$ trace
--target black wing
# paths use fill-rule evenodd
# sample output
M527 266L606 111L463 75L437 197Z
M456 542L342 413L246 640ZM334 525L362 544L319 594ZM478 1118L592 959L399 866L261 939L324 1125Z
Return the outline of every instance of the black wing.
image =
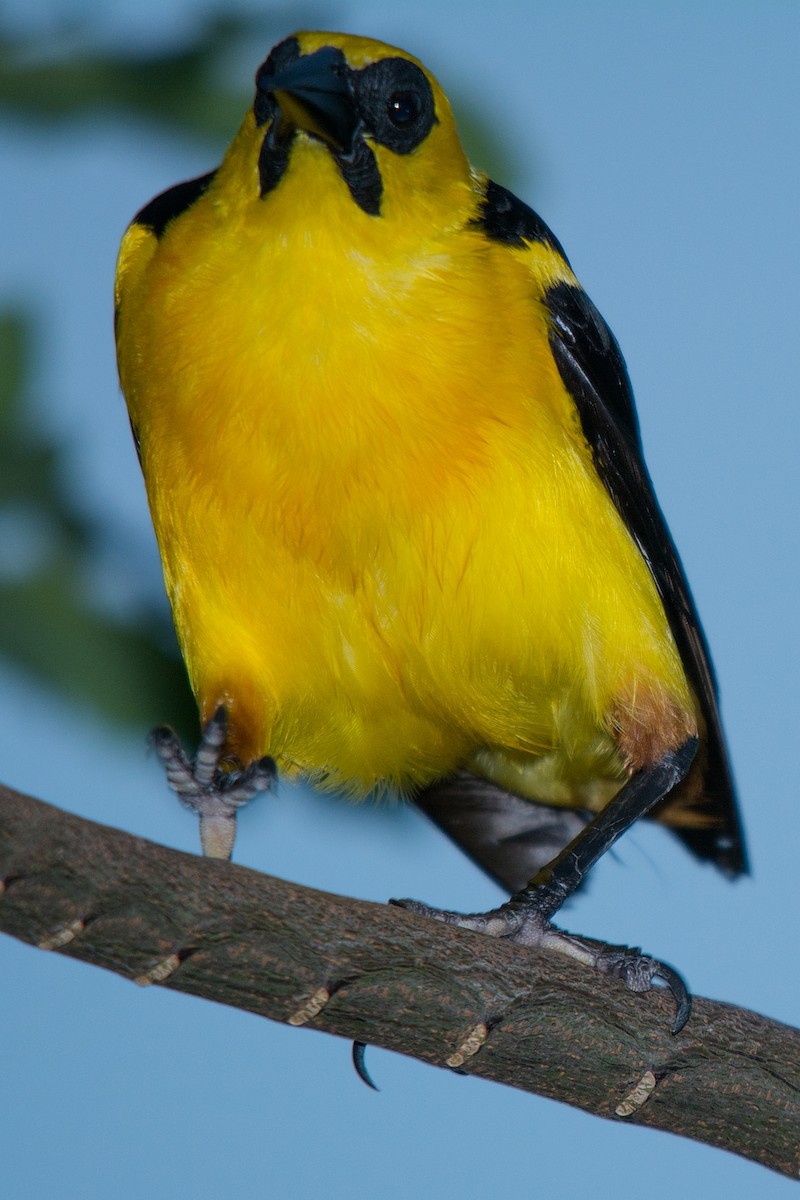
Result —
M649 567L658 590L687 675L701 707L705 728L699 766L703 775L702 797L692 804L693 814L708 819L709 825L679 830L679 836L698 856L710 859L731 875L746 871L744 843L729 760L719 714L717 690L708 648L680 559L658 504L643 457L632 392L625 363L615 338L589 297L578 287L560 283L547 292L544 299L551 316L550 346L563 381L574 400L599 475ZM681 801L679 788L674 802Z
M216 169L202 176L174 185L151 200L134 217L133 223L149 228L159 240L170 223L185 212L205 193L215 177Z

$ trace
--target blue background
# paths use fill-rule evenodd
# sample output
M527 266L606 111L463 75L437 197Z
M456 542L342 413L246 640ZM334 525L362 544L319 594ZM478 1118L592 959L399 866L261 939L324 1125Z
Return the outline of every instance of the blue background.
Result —
M539 210L564 244L577 272L620 338L633 377L651 472L689 574L713 650L752 855L752 877L733 885L691 859L664 831L642 824L602 863L570 914L570 925L587 934L636 943L680 966L696 992L799 1023L797 944L798 420L800 9L796 2L548 3L361 2L249 6L264 14L265 42L229 70L246 84L272 42L301 26L341 28L395 42L417 54L497 138L504 182ZM369 1064L383 1091L376 1097L354 1077L346 1043L154 988L144 992L115 976L2 939L3 1117L0 1123L0 1187L15 1200L159 1197L443 1197L616 1195L632 1186L649 1197L789 1195L790 1182L732 1156L659 1133L612 1124L540 1099L373 1050ZM117 528L126 559L98 575L97 592L112 607L133 590L160 594L159 567L112 357L111 290L116 246L131 214L157 190L214 166L206 145L110 117L37 130L5 119L0 129L0 302L27 301L47 319L34 418L71 443L68 468L80 505ZM285 787L243 814L237 861L311 885L378 901L400 893L464 909L492 904L500 893L414 813L334 804ZM140 734L122 735L8 667L0 669L0 759L5 782L69 809L180 848L195 849L195 824L171 799ZM21 29L51 36L57 16L88 20L87 30L57 35L110 48L180 39L207 6L188 0L50 3L15 0L5 8Z

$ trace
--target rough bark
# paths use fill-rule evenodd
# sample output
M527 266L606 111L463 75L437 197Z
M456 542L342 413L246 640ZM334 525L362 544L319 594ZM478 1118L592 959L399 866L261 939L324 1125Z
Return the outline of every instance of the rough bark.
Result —
M0 929L13 936L116 972L128 978L198 995L282 1022L307 1020L317 1028L444 1066L477 1028L481 1048L462 1063L464 1071L569 1103L609 1119L653 1126L735 1152L795 1178L800 1174L800 1032L753 1013L696 997L692 1018L680 1036L671 1036L672 1002L661 991L642 996L556 955L513 947L484 936L430 922L402 910L313 891L232 864L188 855L65 813L0 786Z

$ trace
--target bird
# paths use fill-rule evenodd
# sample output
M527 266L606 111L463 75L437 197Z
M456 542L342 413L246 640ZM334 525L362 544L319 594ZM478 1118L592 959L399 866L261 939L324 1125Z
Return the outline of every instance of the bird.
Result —
M512 895L488 913L459 914L410 899L393 902L418 915L569 955L644 992L660 979L674 992L678 1030L691 1011L688 990L675 969L632 948L599 945L558 930L551 920L598 859L634 821L649 815L669 827L694 854L734 878L748 865L709 651L685 574L648 475L628 372L615 336L581 286L560 243L541 216L467 160L446 93L419 60L401 49L350 34L304 31L280 41L257 70L253 102L217 169L164 191L139 211L121 241L115 290L118 366L160 552L177 635L201 717L202 739L193 760L168 728L153 734L170 783L184 804L199 814L204 852L230 856L238 808L279 777L303 780L353 799L392 793L414 803Z

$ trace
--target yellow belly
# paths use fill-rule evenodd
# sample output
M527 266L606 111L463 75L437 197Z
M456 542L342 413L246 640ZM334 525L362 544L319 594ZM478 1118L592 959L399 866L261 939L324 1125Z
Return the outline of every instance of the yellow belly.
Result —
M143 467L176 623L191 680L206 719L220 702L229 705L232 749L244 759L270 752L283 770L362 795L376 787L416 788L464 764L553 802L601 804L618 785L624 768L612 735L620 708L653 689L686 710L692 701L653 581L594 470L572 406L549 355L543 317L531 298L530 282L506 250L461 235L457 253L471 256L468 272L442 244L416 251L407 271L383 276L378 258L333 265L325 243L278 244L256 228L250 245L237 244L236 269L200 204L179 227L204 273L188 278L177 242L171 259L168 232L158 265L146 275L137 304L136 354L152 364L145 396L132 365L122 383L141 436ZM236 298L253 292L253 276L264 279L257 304L242 305ZM464 281L454 303L453 279Z

